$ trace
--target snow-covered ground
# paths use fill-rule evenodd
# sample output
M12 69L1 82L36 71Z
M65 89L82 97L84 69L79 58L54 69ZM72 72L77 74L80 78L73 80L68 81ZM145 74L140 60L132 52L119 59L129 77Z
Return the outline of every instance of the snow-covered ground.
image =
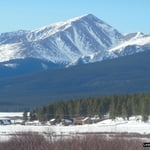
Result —
M121 119L123 118L118 118L114 120L113 121L109 119L102 121L98 123L86 125L72 125L68 126L56 125L51 126L49 125L13 125L15 124L9 125L0 125L0 140L6 139L5 140L9 139L10 135L22 132L41 132L39 133L48 132L52 132L57 135L67 135L79 133L84 133L91 132L89 133L96 132L114 132L118 133L122 132L135 133L146 134L150 134L150 120L146 123L142 122L140 117L132 117L128 120L130 121ZM8 117L8 113L4 114L5 113L0 113L0 117L2 118L3 117L5 118L7 114L7 118ZM10 113L10 116L16 116L17 114L17 113ZM18 117L22 115L22 113L18 113Z
M22 117L23 115L23 113L21 112L0 112L0 118L4 118L11 117L9 118L14 117Z

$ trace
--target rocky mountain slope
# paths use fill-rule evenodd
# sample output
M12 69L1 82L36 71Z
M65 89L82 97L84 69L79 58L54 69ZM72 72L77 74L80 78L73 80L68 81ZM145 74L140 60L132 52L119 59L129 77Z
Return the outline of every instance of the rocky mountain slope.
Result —
M7 61L14 59L27 58L36 58L53 62L54 63L60 63L67 64L72 62L81 57L91 55L98 52L102 53L106 53L106 49L107 50L118 43L123 36L116 30L104 22L89 13L88 15L83 16L74 18L64 22L61 22L46 26L41 28L34 31L24 31L22 30L14 32L6 33L2 33L0 36L0 62Z
M19 30L14 32L2 33L0 35L0 77L4 77L8 75L8 71L13 73L8 76L13 76L24 73L28 73L45 69L63 67L67 67L73 65L84 64L102 61L107 59L111 59L123 56L134 54L138 52L145 51L149 49L150 45L150 35L146 35L140 32L136 33L132 33L125 35L122 34L112 27L103 21L91 14L78 17L62 22L55 23L41 28L36 30L32 31ZM22 73L21 68L27 68ZM31 63L33 65L28 65Z

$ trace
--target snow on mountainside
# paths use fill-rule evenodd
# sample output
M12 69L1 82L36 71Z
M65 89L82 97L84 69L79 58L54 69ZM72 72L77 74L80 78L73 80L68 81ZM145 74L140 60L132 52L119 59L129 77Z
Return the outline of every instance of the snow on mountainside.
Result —
M143 33L137 32L139 33L130 34L126 35L124 39L125 39L124 41L117 46L109 50L109 52L113 52L115 54L119 57L120 56L130 55L135 53L144 51L148 49L149 51L150 47L150 35L144 35Z
M0 36L0 45L4 44L8 44L22 42L26 41L26 34L30 31L23 30L20 30L12 32L1 33Z
M119 43L123 36L116 30L91 14L90 14L74 18L64 22L61 22L46 26L41 28L34 31L26 31L20 30L16 32L6 33L2 33L0 36L0 62L7 61L14 59L25 58L35 58L42 59L50 61L54 63L59 63L68 64L80 58L95 54L96 53L100 53L105 56L106 51L113 46Z
M150 50L150 35L144 35L143 33L139 32L135 33L132 33L125 35L118 45L114 46L113 48L109 49L102 53L100 52L98 52L88 56L84 56L82 57L70 64L71 65L83 64L96 62L101 61L108 59L111 59L116 58L122 56L131 55L140 52L148 50Z
M91 14L78 17L62 22L60 22L46 26L36 30L32 31L19 30L15 32L1 33L0 36L0 62L8 61L16 59L24 59L29 58L38 59L54 63L55 64L60 64L64 66L68 66L83 63L91 63L108 59L116 58L122 56L129 55L146 50L150 48L150 35L145 35L139 32L137 33L131 33L124 36L115 29L101 20Z
M135 33L132 33L125 35L118 45L114 46L114 47L109 49L102 53L100 52L98 52L88 56L84 56L80 58L69 65L75 65L80 64L91 63L101 61L103 60L116 58L122 56L131 55L140 52L148 50L150 50L150 35L144 35L143 33L139 32Z

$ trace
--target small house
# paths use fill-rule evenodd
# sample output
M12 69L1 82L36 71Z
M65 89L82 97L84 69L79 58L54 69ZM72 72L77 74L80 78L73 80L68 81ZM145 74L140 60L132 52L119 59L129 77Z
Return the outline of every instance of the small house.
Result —
M96 116L91 117L91 122L93 123L97 123L101 121L100 117L98 115L94 115Z
M57 121L56 120L54 117L53 119L52 119L48 122L50 122L50 125L55 125Z
M63 125L67 126L72 124L73 122L73 120L69 119L62 119L61 121Z
M75 125L79 125L90 124L91 123L91 119L88 117L84 118L83 117L79 118L76 118L73 123Z
M84 124L83 120L82 120L76 119L78 120L74 120L73 124L76 125L83 125Z

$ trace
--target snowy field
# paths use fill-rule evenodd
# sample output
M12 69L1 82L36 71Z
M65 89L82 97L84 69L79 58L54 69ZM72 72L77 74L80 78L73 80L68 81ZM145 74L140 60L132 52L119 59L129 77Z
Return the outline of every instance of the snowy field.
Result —
M49 125L13 125L15 124L9 125L0 125L0 141L9 139L12 135L23 132L38 132L42 133L51 132L54 134L59 135L72 135L78 133L89 133L112 132L119 133L123 132L134 133L144 134L145 135L150 134L150 120L146 123L142 122L141 119L141 117L137 117L140 119L136 119L138 118L136 117L132 117L128 120L124 120L121 118L117 118L117 119L113 121L109 119L98 123L87 125L72 125L68 126L56 125L51 126ZM0 113L0 118L4 118L16 116L21 117L22 115L22 113Z
M22 117L23 115L23 113L21 112L11 112L13 113L7 112L0 112L0 118L11 117Z

